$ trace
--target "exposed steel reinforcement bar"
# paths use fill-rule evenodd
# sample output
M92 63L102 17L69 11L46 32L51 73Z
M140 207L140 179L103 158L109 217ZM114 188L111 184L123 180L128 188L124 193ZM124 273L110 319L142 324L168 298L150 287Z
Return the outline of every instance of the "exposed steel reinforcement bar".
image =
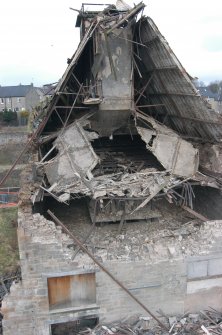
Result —
M75 237L59 219L49 210L47 212L56 223L60 225L63 229L74 241L94 262L94 263L98 265L101 270L102 270L120 287L141 307L154 319L156 320L161 327L168 331L168 330L167 326L158 319L143 303L126 288L118 279L111 274L111 272L98 261L91 252L89 252L87 248Z

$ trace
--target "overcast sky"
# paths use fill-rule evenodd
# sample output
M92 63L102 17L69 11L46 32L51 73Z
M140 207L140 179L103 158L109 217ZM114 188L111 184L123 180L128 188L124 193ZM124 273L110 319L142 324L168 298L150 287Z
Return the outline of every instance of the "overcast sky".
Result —
M72 56L79 42L79 29L75 28L76 12L72 11L69 7L80 9L82 1L74 0L1 0L0 29L1 33L0 44L0 85L7 85L28 84L32 82L37 86L58 81L67 66L67 58ZM146 8L144 13L152 18L189 74L207 83L212 80L222 79L222 0L186 0L182 1L174 0L145 0ZM96 0L95 3L115 3L115 1L104 1ZM131 1L127 1L131 5L140 1Z

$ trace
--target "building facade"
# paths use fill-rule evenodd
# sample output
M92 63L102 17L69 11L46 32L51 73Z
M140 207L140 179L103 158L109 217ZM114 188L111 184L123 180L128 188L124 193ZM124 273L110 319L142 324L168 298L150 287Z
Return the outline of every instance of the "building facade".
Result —
M15 112L23 111L25 110L31 112L32 108L39 104L42 101L43 97L43 92L38 88L33 86L33 84L27 85L21 85L21 84L17 86L0 86L0 111L8 110L17 111Z

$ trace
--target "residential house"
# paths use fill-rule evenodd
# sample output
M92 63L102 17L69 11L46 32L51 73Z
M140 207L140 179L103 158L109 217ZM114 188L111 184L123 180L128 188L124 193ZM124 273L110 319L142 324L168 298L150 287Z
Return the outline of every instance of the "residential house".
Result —
M2 111L6 109L14 111L22 111L24 110L31 111L34 106L38 104L41 100L43 96L43 93L31 83L30 85L21 85L21 84L17 86L0 86L0 111Z
M47 84L43 85L44 86L38 88L39 92L40 101L43 101L51 98L54 93L55 87L55 85L53 84Z

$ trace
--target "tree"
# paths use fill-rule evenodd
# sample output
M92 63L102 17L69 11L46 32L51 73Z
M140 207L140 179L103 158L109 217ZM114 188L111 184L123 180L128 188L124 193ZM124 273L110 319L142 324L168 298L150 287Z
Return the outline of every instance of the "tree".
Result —
M193 81L194 86L197 88L201 87L205 87L206 86L205 83L197 78L194 78Z
M8 124L17 119L17 114L14 112L10 110L6 109L5 109L2 114L2 120L7 123L8 123Z
M212 93L219 93L219 92L222 87L222 81L216 80L211 82L210 83L207 87L211 90Z

